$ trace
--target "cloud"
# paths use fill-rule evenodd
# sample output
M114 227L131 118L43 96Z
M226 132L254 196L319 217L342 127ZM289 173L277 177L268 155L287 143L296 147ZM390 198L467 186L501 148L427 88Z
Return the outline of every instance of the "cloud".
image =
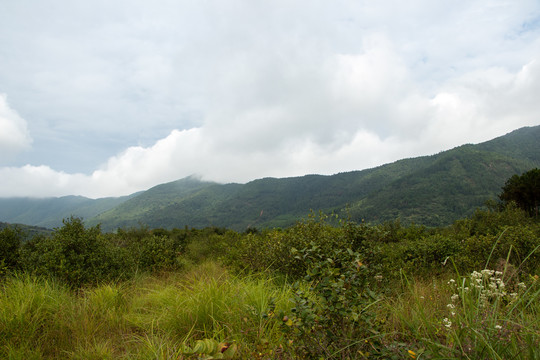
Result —
M521 2L477 0L459 3L445 3L421 0L368 2L341 0L331 3L315 0L307 7L303 1L242 1L196 2L161 0L155 2L131 1L86 3L51 0L31 8L12 1L0 15L0 81L13 106L28 118L28 125L3 103L18 134L0 142L15 152L27 149L30 143L27 127L33 132L33 151L20 153L18 167L0 168L0 196L84 194L92 197L126 194L196 173L208 180L242 182L266 176L282 177L314 173L327 174L370 167L402 158L435 153L468 142L482 142L522 126L538 124L540 83L540 53L539 6L532 0ZM23 30L17 24L27 23Z
M246 111L232 122L240 130L226 129L225 122L209 122L205 126L184 130L174 130L166 137L147 147L137 146L131 147L111 158L100 168L89 175L58 172L46 166L26 166L18 168L0 168L0 175L4 185L0 190L0 196L32 195L36 196L78 194L94 197L125 195L165 182L196 174L207 180L222 182L243 182L266 176L282 177L316 173L330 174L346 170L364 169L407 157L425 155L460 145L465 137L472 142L484 141L511 131L522 125L537 125L540 106L534 99L540 80L540 67L537 61L531 62L515 73L497 68L467 74L443 86L435 96L427 97L415 90L404 69L398 71L398 75L386 74L385 67L362 56L341 56L337 58L332 80L331 94L347 93L350 98L339 95L327 100L326 106L332 106L338 115L338 108L358 106L353 113L360 119L374 117L390 126L397 125L399 131L388 129L387 135L382 136L380 130L360 121L339 139L340 126L332 129L334 142L321 141L310 128L295 133L285 126L291 120L291 127L300 126L304 120L294 125L295 116L316 116L311 113L304 113L292 104L260 110ZM372 107L372 102L367 102L365 106L354 100L357 95L361 100L365 91L378 91L396 95L382 101L380 96L373 99L386 108L384 112L377 112ZM407 125L419 126L414 122L427 117L429 120L416 136L403 133ZM404 80L400 86L380 78L382 73L390 78L400 77ZM279 146L268 146L268 138L281 142ZM369 72L368 77L358 75ZM392 70L396 65L388 65Z
M455 79L442 88L440 92L431 100L432 118L422 133L422 137L447 146L456 146L459 140L466 138L468 142L481 142L523 126L532 126L540 124L540 103L535 99L540 90L540 62L536 59L526 64L517 73L512 73L505 69L497 67L471 72Z
M25 150L30 148L32 140L28 131L26 121L19 116L17 112L10 108L5 94L0 94L0 161L5 160L22 150Z
M37 197L58 196L85 193L92 190L92 187L85 190L81 189L79 185L83 184L90 185L87 177L82 174L69 174L62 172L56 171L47 166L36 166L27 165L20 167L0 167L0 176L2 179L2 186L0 190L0 196L5 197L15 197L20 196Z

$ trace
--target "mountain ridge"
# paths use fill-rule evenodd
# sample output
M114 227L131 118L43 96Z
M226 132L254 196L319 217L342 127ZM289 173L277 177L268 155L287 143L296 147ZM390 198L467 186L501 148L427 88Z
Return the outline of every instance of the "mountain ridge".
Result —
M404 159L372 168L329 175L313 174L295 177L257 179L244 184L231 183L223 184L201 180L193 176L154 186L148 190L120 198L109 198L92 200L78 197L57 198L72 203L71 214L66 210L56 212L50 210L62 207L51 200L47 220L39 219L39 209L43 210L43 205L26 204L25 211L19 211L15 222L41 226L52 222L52 217L64 214L84 217L89 225L101 224L104 230L145 225L152 228L197 227L215 226L241 230L251 227L287 227L308 214L310 210L341 213L357 221L378 222L397 219L429 226L442 226L471 213L487 200L496 198L505 181L511 176L540 166L540 126L522 128L480 144L465 144L437 154ZM0 221L11 222L5 218L5 199L0 199ZM33 218L33 223L20 221Z
M306 216L310 210L344 213L358 221L364 220L376 222L398 219L433 226L445 225L463 216L469 215L486 201L495 198L507 178L516 173L540 166L540 149L535 139L540 137L540 126L517 130L504 136L477 145L467 144L437 154L400 160L373 168L330 175L306 175L298 177L257 179L244 184L221 184L210 183L187 196L147 212L136 221L152 227L167 228L189 226L197 227L220 226L241 230L251 226L262 227L285 227ZM121 213L113 209L92 220L110 229L119 224ZM121 222L121 226L136 226L135 220ZM131 200L123 204L123 208L131 206Z

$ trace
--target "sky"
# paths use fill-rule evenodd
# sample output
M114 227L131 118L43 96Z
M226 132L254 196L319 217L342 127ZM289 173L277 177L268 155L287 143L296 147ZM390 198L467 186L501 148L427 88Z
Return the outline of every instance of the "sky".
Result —
M195 175L207 181L244 183L259 178L327 174L366 169L405 158L434 154L463 144L483 142L525 126L540 125L540 2L536 0L377 0L151 0L0 0L0 197L81 195L93 198L127 195L159 184Z

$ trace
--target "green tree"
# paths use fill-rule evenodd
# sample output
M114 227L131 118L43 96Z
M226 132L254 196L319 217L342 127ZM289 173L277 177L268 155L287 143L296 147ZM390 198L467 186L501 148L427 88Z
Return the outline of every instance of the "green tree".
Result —
M102 234L99 226L86 228L80 218L71 217L63 220L63 226L55 230L51 237L43 238L38 237L25 244L22 249L23 265L24 269L38 274L55 277L74 287L79 287L83 285L124 278L128 275L130 267L128 254L120 248L110 243Z
M16 228L6 227L0 233L0 275L7 270L13 269L18 266L19 256L19 249L21 245L22 241L22 235L20 231Z
M536 168L524 173L520 176L514 175L506 181L499 198L505 203L515 202L518 207L526 211L532 216L538 217L538 212L540 204L540 170Z

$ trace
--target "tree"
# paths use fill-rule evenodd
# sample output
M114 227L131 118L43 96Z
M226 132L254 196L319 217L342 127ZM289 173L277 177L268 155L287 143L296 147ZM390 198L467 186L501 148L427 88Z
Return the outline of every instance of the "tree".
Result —
M68 219L64 219L62 228L56 228L52 236L45 238L37 238L25 244L22 250L24 269L40 275L52 276L63 281L70 286L75 287L123 278L129 270L129 259L126 252L110 243L102 234L99 226L89 228L85 228L82 219L73 216Z
M540 170L536 168L522 174L521 176L515 175L508 179L502 189L503 190L499 197L505 204L512 202L515 202L518 207L528 212L530 216L538 217L538 213L540 204Z
M22 235L20 230L16 228L6 227L0 233L0 275L4 272L9 269L13 269L18 266L19 256L19 249L21 245L22 241Z

